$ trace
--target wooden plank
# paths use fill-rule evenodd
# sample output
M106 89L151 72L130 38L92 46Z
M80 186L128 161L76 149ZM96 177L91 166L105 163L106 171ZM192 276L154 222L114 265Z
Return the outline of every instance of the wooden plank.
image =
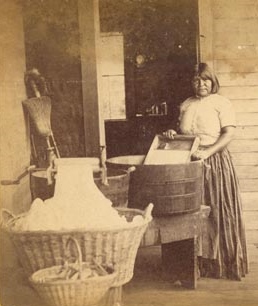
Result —
M258 85L256 86L238 86L226 87L228 86L222 87L220 89L220 94L221 94L230 99L238 99L236 100L243 99L247 99L245 100L252 99L257 99Z
M231 153L234 164L239 166L240 165L258 165L258 152L247 152L241 153L243 152L240 152L236 153Z
M237 125L251 126L258 125L258 112L256 113L250 113L244 112L246 113L237 113L236 115L236 119Z
M93 0L78 0L78 17L80 34L80 50L82 70L82 82L83 104L83 110L85 142L85 155L88 157L98 157L100 152L100 139L101 135L99 131L103 131L104 121L100 122L99 113L98 92L97 83L98 85L97 71L96 26L95 22L97 17L95 13L95 5Z
M194 151L195 152L199 145L199 138L194 136L182 135L177 135L172 139L165 137L161 135L156 135L144 160L144 164L166 164L185 163L190 161L191 155Z
M258 210L258 192L242 192L241 195L243 207L244 212L245 211L251 211Z
M241 18L241 22L237 19L233 18L235 19L220 19L215 21L214 24L214 31L215 33L219 33L223 35L223 33L229 33L233 32L242 33L252 33L250 32L256 33L256 29L258 29L258 19L256 18ZM254 39L255 42L258 39ZM258 36L254 37L257 38L257 37Z
M246 230L246 234L247 244L258 244L258 229L248 229L250 230Z
M246 74L235 72L228 73L222 72L218 72L217 75L218 78L221 86L223 87L232 86L240 86L238 85L245 86L253 86L257 85L258 81L258 72L254 72ZM257 49L258 51L258 46ZM257 55L258 57L258 52Z
M258 99L250 100L244 100L240 99L242 100L231 100L232 103L236 112L258 112ZM258 81L257 82L258 84Z
M220 45L225 45L225 42L229 42L232 46L245 45L252 45L256 43L257 41L257 32L253 29L254 30L248 32L248 30L243 28L241 31L232 31L228 26L224 32L214 32L214 36L215 46ZM215 24L221 24L221 20L220 22L216 22Z
M254 58L258 56L257 44L256 46L253 42L251 45L246 45L241 42L241 43L234 45L233 45L227 40L221 45L217 45L214 49L214 58L217 59L235 59Z
M216 19L220 19L224 18L229 19L237 19L254 18L258 17L258 5L257 1L250 2L250 1L245 2L237 0L233 1L222 1L214 0L213 5L213 10L214 18Z
M249 264L256 263L257 263L258 251L258 249L256 245L252 244L247 244L247 249Z
M99 62L101 52L100 39L100 25L99 6L99 2L93 1L93 20L95 35L95 53L96 65L97 87L98 119L98 136L99 148L105 148L105 149L102 149L100 154L101 160L106 160L106 148L105 129L105 123L103 115L103 104L101 103L102 99L102 90L101 73L100 60ZM90 154L93 155L98 156L98 154L95 150L95 155L91 150ZM87 128L84 120L84 128L85 134ZM82 12L82 16L79 12L79 16L82 18L85 13ZM79 5L81 5L79 0L78 5L78 10L80 11ZM87 151L87 144L86 147L86 153ZM80 22L82 23L82 19ZM87 36L83 38L87 38ZM82 55L82 49L81 52ZM83 68L83 62L82 65ZM87 24L88 20L86 23ZM89 150L88 153L89 155Z
M258 211L245 211L243 215L244 215L245 226L247 230L249 230L258 229Z
M245 4L252 5L258 2L256 1L258 0L236 0L232 1L226 1L226 2L229 6L231 4L232 6L232 3L238 5L243 5ZM213 0L214 5L219 6L221 6L225 4L225 1L226 0Z
M242 126L237 126L235 135L235 139L258 139L258 126L246 126L248 127Z
M233 73L231 72L245 73L258 72L258 57L253 57L255 58L239 59L221 59L215 60L215 71L220 72L228 72Z
M236 165L235 167L239 178L243 179L254 179L252 178L258 179L258 165L249 165L241 166ZM258 184L257 187L258 189Z
M241 192L258 192L258 179L239 179L240 186Z
M253 139L249 140L245 140L235 139L233 140L232 140L228 147L228 148L232 153L235 152L241 153L248 152L257 152L258 150L258 139L254 140Z

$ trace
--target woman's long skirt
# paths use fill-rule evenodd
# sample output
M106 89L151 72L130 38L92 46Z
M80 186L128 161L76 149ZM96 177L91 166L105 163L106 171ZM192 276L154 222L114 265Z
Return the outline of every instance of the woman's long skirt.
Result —
M229 151L224 149L205 160L204 175L204 204L210 206L211 210L208 221L208 229L207 233L208 239L208 254L207 258L201 258L200 263L200 270L201 276L220 278L225 278L239 280L248 272L248 264L246 248L246 242L240 194L238 181Z

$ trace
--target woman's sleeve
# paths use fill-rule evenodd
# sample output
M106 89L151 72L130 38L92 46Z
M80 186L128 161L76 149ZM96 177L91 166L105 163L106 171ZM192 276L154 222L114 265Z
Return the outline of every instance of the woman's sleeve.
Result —
M186 109L188 102L189 104L189 99L186 100L180 104L179 109L179 115L178 119L180 123L181 122L182 116Z
M221 128L227 126L236 126L236 122L235 111L231 102L227 99L223 100L225 101L221 101L219 109L219 116L220 120Z
M182 103L179 108L179 112L178 121L181 122L183 110L182 112Z

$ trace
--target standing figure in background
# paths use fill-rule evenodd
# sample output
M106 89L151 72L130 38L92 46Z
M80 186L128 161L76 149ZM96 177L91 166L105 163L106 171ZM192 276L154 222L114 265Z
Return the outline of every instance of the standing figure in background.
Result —
M234 135L236 125L235 120L235 114L230 101L226 98L218 94L219 88L219 83L216 76L206 63L199 63L195 68L192 84L194 91L194 95L183 102L180 107L179 126L181 134L189 134L198 136L200 139L200 145L197 151L193 153L192 160L204 160L204 204L210 206L211 210L208 221L208 254L200 258L200 270L201 276L239 280L248 272L248 264L246 248L246 242L241 201L238 181L231 157L227 147ZM171 139L176 132L174 130L167 130L164 134Z

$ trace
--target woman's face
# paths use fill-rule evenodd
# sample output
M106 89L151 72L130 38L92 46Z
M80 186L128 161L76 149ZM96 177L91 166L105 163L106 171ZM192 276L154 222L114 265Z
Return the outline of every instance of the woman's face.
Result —
M200 97L204 97L210 95L212 90L212 81L204 76L201 75L199 76L194 77L193 82L193 86L196 96Z

